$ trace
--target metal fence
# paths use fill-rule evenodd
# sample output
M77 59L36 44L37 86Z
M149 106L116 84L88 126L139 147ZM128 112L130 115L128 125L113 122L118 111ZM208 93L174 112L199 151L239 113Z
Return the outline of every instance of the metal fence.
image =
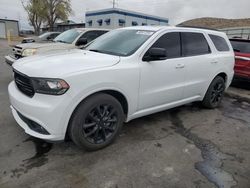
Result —
M249 39L250 41L250 27L242 27L240 28L228 28L220 29L220 31L225 32L228 36L230 38L236 38Z

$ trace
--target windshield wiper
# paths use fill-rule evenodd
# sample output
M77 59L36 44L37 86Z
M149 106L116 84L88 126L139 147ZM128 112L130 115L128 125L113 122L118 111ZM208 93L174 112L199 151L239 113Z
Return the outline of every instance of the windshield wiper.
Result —
M95 49L91 49L88 51L93 51L94 52L107 54L111 55L120 56L124 56L128 54L126 54L113 52L107 51L102 50L104 51Z
M95 49L90 49L89 51L97 52L100 53L104 53L102 51Z
M67 43L67 42L60 40L56 40L55 42Z
M89 51L100 53L102 53L106 54L107 52L95 49L90 49Z

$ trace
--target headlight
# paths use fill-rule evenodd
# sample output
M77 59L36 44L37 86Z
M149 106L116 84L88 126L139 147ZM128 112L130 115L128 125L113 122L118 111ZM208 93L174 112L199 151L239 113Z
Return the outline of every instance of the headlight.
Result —
M37 51L37 49L26 49L22 52L22 56L26 57L29 56L35 55Z
M61 79L56 79L38 78L33 78L32 80L34 87L36 93L46 94L53 95L61 95L65 93L69 88L69 86L67 82Z

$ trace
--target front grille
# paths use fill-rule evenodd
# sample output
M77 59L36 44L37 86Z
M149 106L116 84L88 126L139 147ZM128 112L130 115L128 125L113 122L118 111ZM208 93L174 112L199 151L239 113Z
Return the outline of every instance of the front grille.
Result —
M30 97L33 97L35 93L32 83L31 79L27 76L15 71L14 72L14 77L17 88L24 94Z
M20 49L22 49L22 47L16 46L15 47L15 48Z
M17 59L22 58L22 48L18 46L15 46L13 49L13 57L15 57Z

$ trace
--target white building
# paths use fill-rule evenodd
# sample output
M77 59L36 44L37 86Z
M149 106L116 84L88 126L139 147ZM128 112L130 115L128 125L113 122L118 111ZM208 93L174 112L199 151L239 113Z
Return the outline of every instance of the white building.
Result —
M7 38L7 34L9 30L10 34L10 35L15 37L19 36L19 28L18 21L16 20L0 19L0 38Z
M115 28L132 26L143 25L168 25L169 21L169 19L151 15L130 11L116 8L112 8L110 9L105 9L94 11L90 11L86 12L85 19L86 23L86 27L101 28L113 29Z

